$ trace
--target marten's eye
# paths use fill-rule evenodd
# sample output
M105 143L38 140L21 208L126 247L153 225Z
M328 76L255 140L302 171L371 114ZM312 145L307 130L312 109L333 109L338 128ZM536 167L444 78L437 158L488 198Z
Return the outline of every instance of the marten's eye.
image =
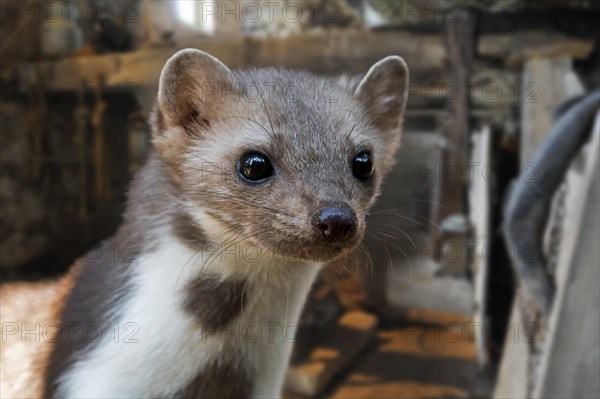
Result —
M238 163L238 172L243 178L252 182L259 182L269 177L273 174L273 168L268 158L264 155L260 153L248 153L242 157Z
M374 169L370 154L367 152L361 152L354 158L352 166L352 170L354 177L362 181L368 181L371 177L373 173Z

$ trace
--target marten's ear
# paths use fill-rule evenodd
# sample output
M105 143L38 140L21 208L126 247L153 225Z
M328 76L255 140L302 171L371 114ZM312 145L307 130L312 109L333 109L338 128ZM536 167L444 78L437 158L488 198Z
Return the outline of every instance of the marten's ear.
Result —
M407 100L409 73L407 65L401 57L397 56L389 56L374 64L358 85L354 94L363 104L373 124L385 133L400 127Z
M158 121L159 129L169 126L177 126L189 131L206 128L219 117L225 105L221 94L231 92L233 85L233 79L232 72L220 61L214 57L202 51L194 49L185 49L179 51L169 59L162 70L159 82L157 108L155 117Z

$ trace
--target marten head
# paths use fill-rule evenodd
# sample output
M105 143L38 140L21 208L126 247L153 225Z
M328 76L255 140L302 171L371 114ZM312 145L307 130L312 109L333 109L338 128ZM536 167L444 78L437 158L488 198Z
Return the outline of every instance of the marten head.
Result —
M153 117L153 141L174 189L174 197L183 213L179 218L199 228L209 240L220 242L249 242L284 259L307 261L330 261L348 252L360 242L365 233L365 217L379 192L383 177L390 169L400 142L402 120L407 99L408 69L401 57L390 56L374 64L362 79L326 79L305 72L271 69L252 69L233 72L217 59L201 51L188 49L177 52L167 63L161 74L157 104Z

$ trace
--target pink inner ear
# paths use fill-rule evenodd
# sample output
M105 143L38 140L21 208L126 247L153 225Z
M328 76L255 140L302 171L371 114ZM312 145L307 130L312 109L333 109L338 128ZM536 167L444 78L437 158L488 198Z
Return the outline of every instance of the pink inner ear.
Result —
M393 129L397 127L404 110L405 94L402 89L401 85L389 85L390 81L387 79L374 79L374 82L366 81L358 95L359 98L364 105L373 123L379 128L383 130Z
M356 89L355 94L365 105L370 115L371 119L378 128L385 130L395 128L400 120L404 110L406 99L406 94L408 82L408 70L405 63L400 57L390 56L374 64L360 83Z
M204 52L193 49L186 49L178 52L167 62L161 74L158 94L160 107L163 112L167 122L175 123L185 127L189 123L198 123L206 125L221 111L220 102L197 94L205 90L207 85L218 85L217 92L222 92L233 87L232 79L232 72L219 60Z

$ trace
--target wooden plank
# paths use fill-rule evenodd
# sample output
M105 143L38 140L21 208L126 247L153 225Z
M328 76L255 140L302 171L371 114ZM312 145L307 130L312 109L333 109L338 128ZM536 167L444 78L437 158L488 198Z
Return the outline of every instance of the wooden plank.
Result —
M553 124L553 111L569 97L570 93L565 78L571 70L572 61L568 57L555 60L545 59L534 59L525 63L523 75L523 95L521 99L521 139L520 152L521 166L524 167L532 158L539 145L543 141Z
M478 245L474 250L472 269L474 277L474 297L475 321L479 325L476 329L476 338L479 364L483 365L487 363L488 357L483 330L486 319L487 305L487 298L486 293L488 274L488 262L484 253L488 247L489 242L491 205L490 184L484 173L474 173L469 192L469 205L470 213L469 218L473 227L473 233L475 241ZM489 126L485 126L473 136L472 162L483 167L491 164L491 149L492 145L491 130Z
M289 368L286 381L286 388L293 394L312 396L317 394L326 387L337 374L349 365L352 360L361 352L374 336L378 318L370 314L358 310L345 313L338 321L332 336L324 337L325 342L321 342L310 354L307 360L299 364L293 365Z
M523 319L519 306L513 304L507 333L503 349L497 381L492 398L499 399L511 398L518 399L528 398L528 393L527 381L528 369L529 352L528 344L519 338L519 334L523 332L519 328Z
M410 326L379 331L377 335L378 347L365 358L340 385L331 396L335 399L398 398L469 398L478 378L478 368L476 358L476 350L473 338L465 329L458 328L456 323L446 325Z
M500 58L504 59L507 65L512 66L517 66L522 64L528 60L539 58L555 59L568 57L578 59L585 59L590 55L594 47L594 41L592 40L575 38L566 36L557 32L539 31L532 31L528 32L521 32L509 34L491 34L481 36L478 41L477 50L479 55Z
M600 397L600 348L598 344L598 331L600 331L600 285L600 269L597 262L600 257L600 247L598 243L600 232L600 115L599 112L593 130L593 134L585 155L585 162L582 168L573 167L568 173L564 221L556 276L557 288L554 308L549 321L548 338L540 367L540 377L533 389L535 398L572 397L585 398Z
M108 86L133 84L156 86L161 68L169 57L179 49L193 47L211 53L232 68L239 68L245 65L258 67L271 66L307 69L324 74L352 73L365 72L375 61L392 54L397 54L405 58L412 71L410 80L419 75L434 76L444 68L446 52L439 35L429 34L425 35L394 31L377 32L328 30L321 32L309 32L287 37L238 37L218 38L200 37L182 40L175 46L140 50L135 52L65 59L58 61L22 65L2 72L4 79L16 78L27 85L50 80L56 86L72 84L79 81L98 82L104 77Z

